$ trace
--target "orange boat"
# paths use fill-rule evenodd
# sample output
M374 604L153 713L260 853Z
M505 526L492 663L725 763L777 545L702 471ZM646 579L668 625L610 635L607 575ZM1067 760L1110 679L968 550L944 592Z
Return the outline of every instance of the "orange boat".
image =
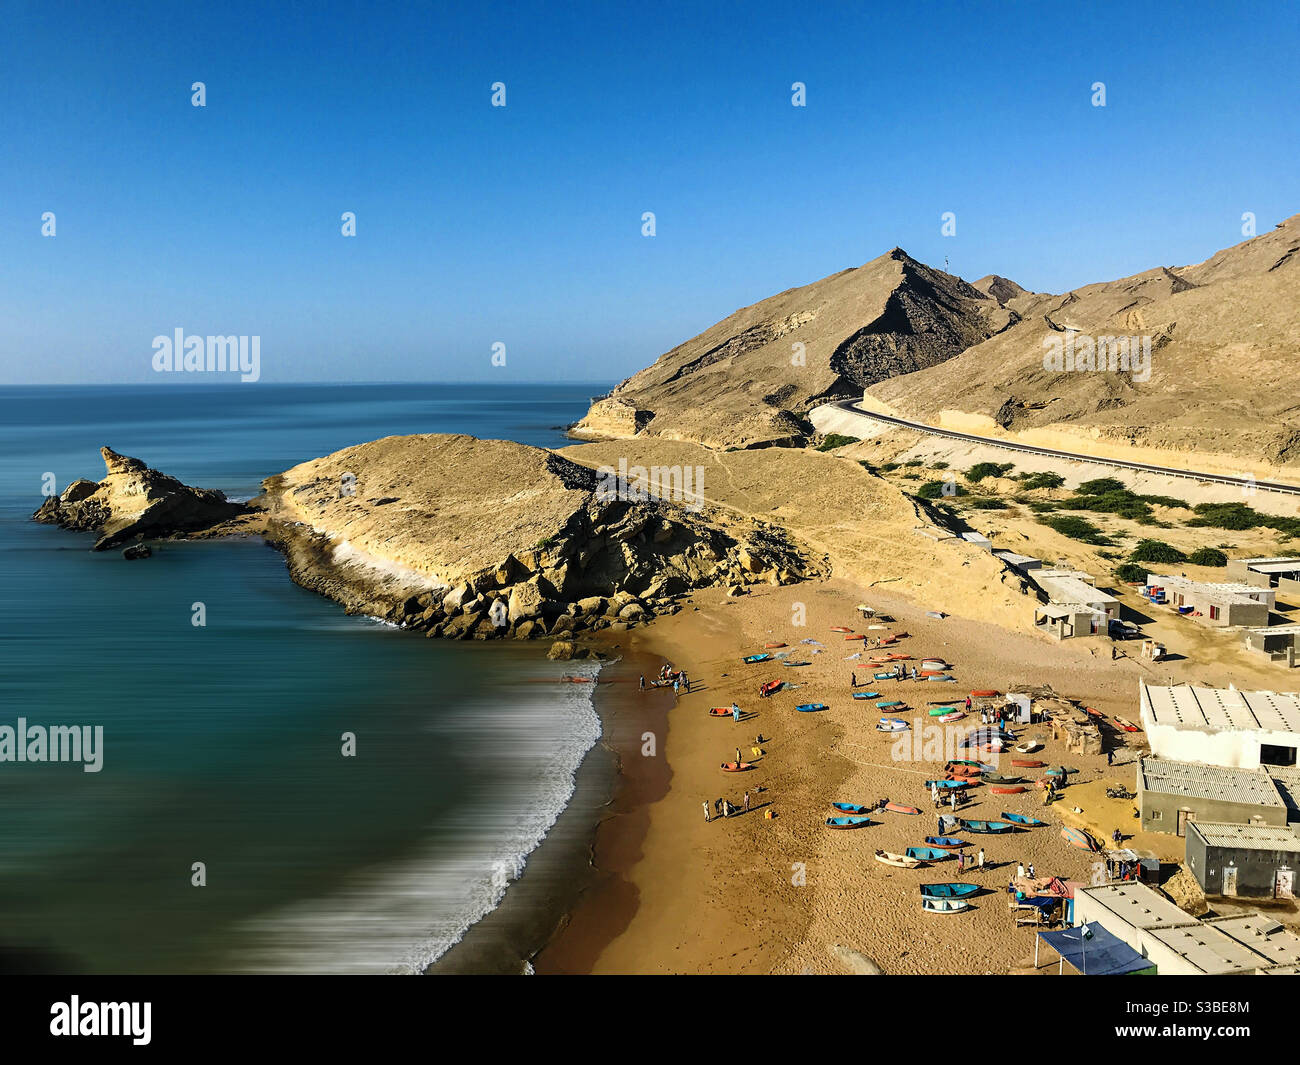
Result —
M918 808L897 803L891 802L886 803L884 808L889 811L902 814L911 815L919 815L920 811Z
M831 631L843 633L849 633L854 631L849 628L839 626L831 627Z
M973 690L970 694L972 698L989 698L998 696L1000 694L997 690L982 689L980 690Z
M981 767L976 766L954 765L950 765L947 771L951 777L963 778L964 777L969 777L973 778L981 776L983 771Z
M1017 760L1013 759L1011 763L1013 767L1028 768L1042 768L1048 764L1042 761L1030 760Z
M867 638L861 634L848 633L844 638L846 641L859 640L864 640Z
M729 717L733 716L733 710L729 707L711 707L708 711L708 715L716 717Z
M787 647L787 644L783 642L770 642L763 645L767 649L775 649Z
M1023 786L996 786L990 785L989 789L991 793L1008 795L1013 794L1020 794L1026 792L1027 788Z
M747 762L735 763L737 762L723 762L720 767L724 772L741 772L751 770L755 767L753 763Z
M901 653L891 653L886 656L891 661L902 661L911 660L912 656Z

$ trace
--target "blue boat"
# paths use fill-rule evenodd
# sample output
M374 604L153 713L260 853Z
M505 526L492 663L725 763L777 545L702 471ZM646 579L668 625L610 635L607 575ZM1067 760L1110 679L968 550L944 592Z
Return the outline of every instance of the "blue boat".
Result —
M901 700L887 700L876 703L877 709L888 709L905 705Z
M860 804L833 802L830 805L837 810L844 814L863 815L869 814L874 808Z
M826 827L833 829L854 829L868 826L875 823L865 816L846 816L844 817L830 818L825 821Z
M988 821L975 820L970 821L958 819L960 829L969 833L982 834L994 834L1010 832L1015 830L1017 826L1011 822Z
M929 862L945 860L952 857L951 852L932 847L908 847L905 852L906 856L920 860Z
M801 667L810 665L811 663L807 661L782 661L781 664L786 667Z
M813 704L804 704L796 706L796 711L803 713L819 712L828 709L827 704L817 703Z
M971 882L951 882L950 883L920 884L920 891L923 896L934 898L962 898L978 893L982 889L979 884Z
M931 788L936 787L940 789L959 789L966 788L971 782L964 780L927 780L925 783L926 788Z
M954 837L940 836L935 837L925 837L925 843L930 846L946 850L958 850L971 845L967 842Z
M743 661L747 663L757 663L770 660L772 656L766 653L761 653L744 657Z
M1034 818L1003 811L1001 815L1004 819L1015 824L1030 827L1042 827L1046 825L1044 821Z
M880 697L880 692L852 692L852 698L857 699L871 699Z

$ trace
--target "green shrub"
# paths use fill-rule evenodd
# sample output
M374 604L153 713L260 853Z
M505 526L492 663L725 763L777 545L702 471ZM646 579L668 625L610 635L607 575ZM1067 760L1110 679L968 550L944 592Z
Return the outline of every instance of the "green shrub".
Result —
M1103 546L1108 546L1112 542L1105 537L1101 529L1090 521L1073 515L1052 515L1039 517L1038 521L1065 536L1091 544Z
M967 494L966 490L956 482L930 481L920 486L916 493L919 498L931 500L956 496L963 496ZM948 490L944 491L947 485Z
M1187 559L1190 564L1211 567L1224 567L1227 563L1227 554L1217 549L1209 547L1202 547L1191 553Z
M1056 504L1048 501L1031 501L1028 505L1030 510L1036 513L1046 513L1056 510Z
M1168 543L1152 539L1143 539L1130 554L1130 561L1139 562L1173 563L1186 561L1185 554Z
M1014 468L1014 463L1001 464L988 462L981 462L971 467L965 474L966 479L972 483L976 483L988 477L1002 477Z
M1023 475L1021 479L1022 485L1027 489L1053 489L1061 487L1065 482L1064 477L1053 472L1036 472Z
M815 449L819 451L824 452L836 449L854 443L860 442L860 438L834 433L825 435L822 443Z
M885 462L878 468L884 472L891 472L899 468L899 464L892 462Z
M1076 491L1081 495L1094 495L1098 496L1113 492L1123 492L1128 490L1122 482L1112 477L1104 477L1081 482Z
M1129 583L1145 583L1146 572L1145 568L1133 562L1121 564L1115 571L1116 578L1122 582Z
M919 467L923 465L923 460L919 459L913 459L905 462L904 465L910 468Z
M938 461L933 463L931 468L938 470L945 470L949 468L949 463L945 461Z

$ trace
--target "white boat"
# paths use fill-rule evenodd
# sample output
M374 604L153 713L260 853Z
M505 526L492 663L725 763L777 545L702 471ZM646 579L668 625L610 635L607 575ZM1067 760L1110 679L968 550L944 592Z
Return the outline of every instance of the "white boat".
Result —
M964 899L938 898L922 896L923 908L924 912L951 914L965 911L970 908L970 903Z

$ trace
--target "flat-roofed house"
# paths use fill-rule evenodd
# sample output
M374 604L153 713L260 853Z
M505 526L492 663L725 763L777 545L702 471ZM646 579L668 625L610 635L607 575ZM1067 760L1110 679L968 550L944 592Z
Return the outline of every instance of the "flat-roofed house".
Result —
M1300 593L1300 557L1261 557L1230 560L1227 565L1228 575L1243 583L1259 587L1276 589L1282 592Z
M1284 663L1289 669L1294 667L1300 654L1300 624L1271 626L1249 629L1243 633L1243 640L1247 649L1267 656L1270 661Z
M1110 620L1119 618L1119 599L1095 588L1087 574L1080 571L1041 568L1028 571L1027 575L1046 596L1047 602L1035 609L1035 625L1060 639L1086 635L1107 635Z
M1300 825L1277 826L1225 823L1196 820L1186 823L1185 863L1207 895L1217 895L1293 899L1297 886L1297 871L1300 867Z
M1149 590L1163 590L1169 606L1205 625L1217 627L1257 627L1266 626L1277 595L1273 590L1242 583L1216 583L1202 582L1179 576L1171 576L1148 573L1146 583Z
M1139 682L1139 713L1152 753L1155 757L1235 768L1254 769L1260 766L1296 766L1300 736L1300 698L1294 694L1199 687L1190 685L1157 686Z
M1185 836L1188 821L1202 821L1268 825L1283 827L1287 824L1288 808L1272 778L1264 769L1242 770L1148 757L1139 760L1137 770L1138 809L1143 830Z

